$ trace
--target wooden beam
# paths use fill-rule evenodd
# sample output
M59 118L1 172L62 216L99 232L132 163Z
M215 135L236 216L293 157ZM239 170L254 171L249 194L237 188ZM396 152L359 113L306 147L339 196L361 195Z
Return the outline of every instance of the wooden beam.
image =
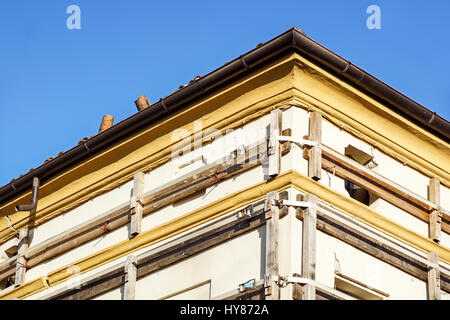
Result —
M439 258L436 252L431 252L429 253L428 254L428 259L431 263L435 264L435 267L430 267L428 271L428 280L427 284L428 300L439 300L441 299L441 295L440 291L441 287L439 267Z
M362 232L335 219L324 213L326 210L321 208L319 203L319 208L317 214L317 229L350 245L407 273L425 282L428 280L428 265L421 261L383 242L378 240L364 232ZM450 293L450 279L441 276L441 288L445 291ZM299 207L296 211L297 218L303 220L303 212Z
M440 205L440 183L439 179L435 178L431 178L430 180L429 191L429 199L430 201L438 206Z
M272 278L272 276L279 276L279 254L278 250L279 216L279 209L275 202L279 200L279 194L275 192L269 192L267 195L265 205L267 223L266 221L266 247L265 270L266 299L271 300L280 300L280 288Z
M131 210L130 214L131 216L130 221L129 238L132 238L141 233L141 224L143 213L143 206L142 197L144 186L144 172L137 172L134 176L133 187L132 194L130 202L130 210Z
M321 179L321 175L322 165L321 167L322 149L318 146L313 146L310 150L310 157L308 163L308 176L317 181ZM322 139L322 118L321 114L316 111L310 112L309 127L309 139L316 142L320 144Z
M235 220L205 232L199 234L189 235L182 237L174 244L164 245L159 248L153 249L136 257L137 273L137 279L138 279L176 263L217 245L228 241L265 224L265 210L262 208L255 211L251 217ZM81 283L79 289L74 289L66 288L46 297L45 299L52 300L87 300L109 291L123 285L125 280L125 268L123 263L118 266L99 273L98 275L89 278Z
M322 146L322 168L331 172L342 178L364 187L365 189L386 201L409 213L423 221L429 224L430 218L430 213L438 208L436 204L415 194L371 170L365 167L353 160L323 145ZM443 220L441 226L442 230L450 234L450 225L444 221L450 221L450 217L442 213ZM311 157L310 150L305 148L304 151L304 156L307 160Z
M135 300L136 283L137 277L137 267L136 260L135 256L132 255L127 257L127 260L125 264L124 270L125 278L124 290L124 294L123 296L124 300Z
M441 237L442 215L443 215L442 210L440 206L440 181L436 178L431 178L429 186L429 200L438 206L438 208L432 211L430 215L429 226L429 237L434 241L438 243L441 241Z
M317 207L317 196L310 194L303 195L297 195L297 200L300 201L310 202L313 206L309 207L304 210L302 228L302 277L309 279L315 280L316 252L316 241ZM307 284L302 287L303 292L302 294L303 300L315 300L316 296L315 291L315 286L311 284Z
M274 177L280 173L280 167L281 157L280 144L277 138L280 135L282 126L282 112L279 108L271 111L270 116L270 132L269 141L268 174L269 177Z
M19 232L18 247L18 251L16 265L15 282L15 286L19 286L25 282L25 276L27 268L27 260L24 255L24 252L28 249L29 245L29 236L28 229L21 229Z

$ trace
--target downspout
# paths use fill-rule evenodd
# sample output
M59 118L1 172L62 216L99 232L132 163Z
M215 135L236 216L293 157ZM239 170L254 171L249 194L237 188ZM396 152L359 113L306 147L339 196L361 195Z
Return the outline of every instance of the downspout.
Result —
M15 208L16 212L21 211L28 211L32 213L34 213L36 209L38 200L38 194L40 185L40 181L38 177L34 177L33 179L32 192L32 199L30 204L21 205L17 205Z

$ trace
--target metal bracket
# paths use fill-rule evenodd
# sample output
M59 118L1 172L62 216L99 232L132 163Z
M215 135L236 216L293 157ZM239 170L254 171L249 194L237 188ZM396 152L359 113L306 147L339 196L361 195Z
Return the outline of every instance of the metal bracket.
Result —
M253 204L250 204L250 205L237 212L236 216L240 219L241 218L251 217L254 211L254 207Z
M296 137L286 136L276 136L275 139L280 142L284 142L286 141L294 143L302 147L305 145L310 146L318 146L319 144L318 142L304 139Z
M240 284L239 285L239 292L241 293L247 291L248 289L252 289L255 288L256 284L256 279L251 279L244 283Z
M304 201L283 200L280 200L280 205L284 206L288 206L299 207L303 209L308 208L316 208L316 207L313 203Z

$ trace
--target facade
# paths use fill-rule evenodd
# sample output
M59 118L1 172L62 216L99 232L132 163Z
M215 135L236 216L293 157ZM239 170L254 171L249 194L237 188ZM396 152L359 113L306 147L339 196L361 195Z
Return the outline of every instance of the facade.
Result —
M145 105L133 116L99 133L0 189L0 299L46 299L329 299L450 299L450 123L310 39L295 27L203 77L197 77L187 85L149 106Z

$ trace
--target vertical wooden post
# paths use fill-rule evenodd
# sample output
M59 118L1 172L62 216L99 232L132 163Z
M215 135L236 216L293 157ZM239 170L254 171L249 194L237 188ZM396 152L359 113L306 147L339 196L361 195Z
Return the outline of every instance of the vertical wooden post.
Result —
M438 206L438 210L434 210L430 213L429 228L429 237L435 242L439 243L441 239L441 230L442 212L440 206L440 181L436 178L431 178L429 186L429 200Z
M28 229L23 229L19 231L18 247L18 251L16 263L15 286L19 286L25 282L25 276L27 267L27 261L24 255L25 251L29 248L29 238Z
M316 207L317 201L317 197L311 194L307 194L303 197L303 201L310 202L313 206L304 210L302 229L302 276L305 278L315 280L316 254L316 227L317 211ZM315 300L315 285L307 284L303 286L302 296L304 300Z
M313 146L311 149L310 156L308 164L308 176L317 181L321 179L322 161L322 151L320 146ZM315 111L310 113L309 130L309 139L318 143L321 143L322 137L322 117L320 113Z
M124 300L135 300L135 293L137 274L136 258L133 256L128 256L127 259L124 270L125 275L124 296Z
M436 266L432 267L429 267L428 274L428 281L427 285L428 293L428 300L439 300L441 299L440 288L440 283L439 262L439 258L436 252L431 252L429 253L428 254L428 260Z
M270 116L270 126L269 149L269 157L268 176L273 177L279 174L280 170L281 155L280 144L276 137L280 135L282 126L282 112L279 108L271 111Z
M266 242L265 273L266 299L271 300L280 300L280 287L272 280L272 276L279 276L278 245L279 214L279 209L273 201L279 200L279 195L275 192L269 192L267 195L265 204L266 218L267 219L266 226Z
M144 185L144 173L139 172L134 175L134 181L131 199L130 201L131 217L130 222L129 239L134 237L141 232L141 226L143 207L142 200L141 198L143 193Z

